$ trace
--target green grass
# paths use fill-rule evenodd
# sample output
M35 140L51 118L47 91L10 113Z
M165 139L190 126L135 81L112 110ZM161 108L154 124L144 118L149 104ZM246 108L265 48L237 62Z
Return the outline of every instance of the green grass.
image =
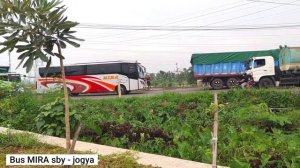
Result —
M169 156L201 162L211 163L211 135L213 120L213 94L207 91L182 94L174 93L166 93L159 95L144 97L116 98L106 99L71 99L71 111L82 116L80 119L84 126L80 136L80 140L145 152ZM277 88L275 89L236 89L218 93L219 103L219 113L218 164L223 165L245 165L255 167L300 167L300 88ZM62 104L45 109L40 107L54 102L57 97L54 93L37 96L31 93L24 93L8 99L0 100L0 125L10 124L12 128L21 129L37 132L37 126L33 120L38 114L45 113L53 114L58 111L63 112ZM47 124L58 126L54 120ZM60 129L60 135L64 136L64 130ZM276 108L280 110L271 111L270 108ZM65 127L62 122L61 128Z
M5 158L6 154L65 154L66 150L63 148L50 145L41 143L38 142L36 138L30 134L13 134L8 132L7 134L0 133L0 167L5 167L6 163ZM126 153L116 154L104 156L99 155L99 159L98 166L90 166L88 167L101 168L139 168L153 168L151 165L147 166L137 163L137 159L133 153L128 152ZM56 167L61 168L61 166L21 166L24 167L37 167L41 168L48 167ZM85 153L91 153L89 152L75 152L80 154ZM79 166L73 166L76 167L81 167Z

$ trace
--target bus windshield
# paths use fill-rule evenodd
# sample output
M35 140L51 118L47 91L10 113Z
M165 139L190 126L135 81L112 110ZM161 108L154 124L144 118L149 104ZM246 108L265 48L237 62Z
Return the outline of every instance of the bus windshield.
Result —
M138 68L139 78L143 78L141 79L145 78L145 75L146 71L145 67L144 67L140 65L138 65Z

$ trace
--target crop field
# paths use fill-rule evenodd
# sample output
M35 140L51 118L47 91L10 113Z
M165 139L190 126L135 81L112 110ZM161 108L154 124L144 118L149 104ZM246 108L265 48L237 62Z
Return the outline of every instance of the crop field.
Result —
M158 154L207 163L211 163L212 153L211 144L213 120L213 96L210 91L183 94L175 93L169 93L148 97L115 98L98 100L84 99L71 99L71 124L73 133L79 123L83 123L84 127L80 135L80 140L129 149ZM300 167L300 93L298 89L277 90L273 89L239 89L218 93L219 107L218 165L234 167L251 167L255 168L262 167L272 168L283 167ZM0 104L0 124L4 126L52 135L64 137L64 108L62 96L55 92L37 96L30 92L25 92L15 96L3 98Z

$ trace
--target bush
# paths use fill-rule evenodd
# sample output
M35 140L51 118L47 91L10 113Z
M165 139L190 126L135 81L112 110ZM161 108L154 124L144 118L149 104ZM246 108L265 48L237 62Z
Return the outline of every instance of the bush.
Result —
M213 95L209 92L199 92L186 94L169 93L148 97L139 97L93 100L76 99L71 101L71 111L76 109L74 115L81 114L84 126L81 139L101 144L131 149L209 163L211 162L211 134L213 122ZM299 95L288 91L274 90L270 89L262 90L249 89L243 90L237 89L219 93L219 125L218 158L219 164L241 167L300 167L300 155L299 151L300 141L300 122ZM27 126L23 128L36 130L36 126L32 119L39 115L36 121L40 122L39 131L46 132L50 129L52 134L61 135L64 131L64 123L62 111L64 107L62 101L55 101L57 94L49 93L37 96L26 92L0 102L1 118L8 118L13 127L22 127L22 124ZM269 108L278 108L273 111Z
M34 119L38 132L48 134L46 135L64 136L65 134L65 110L64 99L62 98L57 98L56 100L50 103L44 105L39 109L40 113ZM70 109L70 121L71 133L75 132L79 124L81 117L74 109Z
M29 90L25 90L25 91L17 94L8 98L2 99L0 102L0 125L5 127L10 126L15 129L32 131L36 132L37 130L35 124L33 120L40 112L40 107L50 102L54 101L58 97L62 97L62 94L57 92L53 93L49 93L40 95L37 95Z
M5 81L0 80L0 99L2 99L8 97L12 94L14 87L13 88L13 83Z
M171 93L150 97L118 99L94 100L75 100L74 104L79 111L84 111L83 121L87 127L82 131L83 139L102 144L131 149L209 163L211 162L211 133L213 121L213 95L208 92L202 92L198 93L184 94ZM298 133L300 129L298 117L299 110L297 102L294 95L287 91L263 90L233 90L219 94L220 112L219 116L220 124L219 126L220 134L218 145L219 145L219 164L228 165L247 165L253 167L258 167L264 165L268 167L288 167L287 165L292 164L296 165L300 162L298 158L299 154L296 149L300 144ZM270 107L275 108L279 108L279 111L270 111ZM282 102L283 99L288 102Z

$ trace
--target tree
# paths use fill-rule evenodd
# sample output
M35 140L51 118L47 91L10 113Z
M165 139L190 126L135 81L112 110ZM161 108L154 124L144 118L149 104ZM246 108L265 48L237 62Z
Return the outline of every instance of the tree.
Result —
M66 135L66 149L70 152L71 147L70 144L70 134L69 111L69 107L68 92L66 84L63 60L64 60L61 49L66 48L66 43L78 48L80 45L72 40L82 41L71 34L76 32L69 30L80 23L68 21L66 16L63 15L66 10L66 7L62 5L60 0L53 0L48 2L47 0L0 0L0 35L6 39L0 44L3 46L0 51L2 53L8 50L10 52L15 50L19 55L18 59L20 60L18 67L23 64L23 68L25 68L28 73L32 68L34 61L35 60L39 59L47 63L46 67L48 68L51 64L53 57L57 57L60 61L62 79L64 91L65 103L65 113ZM74 138L72 142L76 142L76 138Z

